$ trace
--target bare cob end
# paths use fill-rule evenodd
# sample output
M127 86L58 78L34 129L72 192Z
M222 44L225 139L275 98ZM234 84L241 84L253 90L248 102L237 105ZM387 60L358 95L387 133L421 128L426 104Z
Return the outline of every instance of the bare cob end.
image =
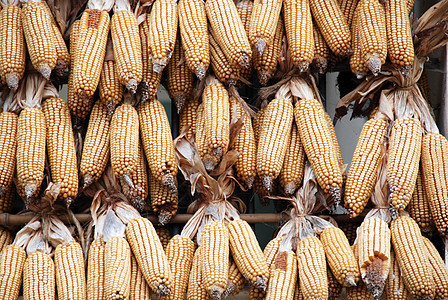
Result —
M265 40L262 38L257 38L257 43L256 41L255 47L260 55L262 55L267 45Z

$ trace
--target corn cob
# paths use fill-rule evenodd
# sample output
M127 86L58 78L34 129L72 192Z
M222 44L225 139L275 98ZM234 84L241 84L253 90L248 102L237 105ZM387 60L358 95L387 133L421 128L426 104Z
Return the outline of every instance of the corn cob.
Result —
M383 145L387 128L387 121L380 119L369 119L363 126L352 160L350 168L348 172L345 188L345 206L348 210L350 217L356 217L362 212L370 197L376 181L379 163L384 150Z
M269 267L266 262L266 260L258 243L254 233L249 224L243 220L233 220L227 225L229 234L230 246L230 250L237 266L244 276L244 277L248 279L251 285L255 285L261 289L266 289L266 285L269 277Z
M173 280L173 288L172 293L168 296L161 299L173 299L171 300L183 299L185 294L186 294L188 281L193 260L194 253L195 247L194 242L190 238L179 235L175 235L170 241L167 247L166 252L172 274Z
M137 112L130 104L121 104L115 111L112 117L110 127L110 150L111 164L116 177L120 177L127 184L132 188L135 188L131 178L135 171L138 159L139 133L139 120Z
M2 46L0 49L0 76L2 83L7 85L10 89L14 90L17 89L19 82L23 77L25 69L25 64L26 48L21 18L21 8L17 5L10 5L5 6L0 13L0 27L5 29L0 32L0 43Z
M107 45L106 55L100 77L99 86L99 94L101 102L105 104L107 107L110 115L112 115L116 107L121 103L123 95L123 87L119 79L117 68L115 60L113 56L113 51L112 42L110 38Z
M23 269L23 300L55 299L56 294L55 283L55 266L53 260L50 255L39 250L27 256Z
M125 238L118 236L113 236L105 243L104 258L105 270L104 289L105 299L110 300L116 299L117 300L124 300L129 299L131 274L131 250L128 243Z
M214 299L221 299L221 296L226 289L229 269L229 232L225 225L220 221L213 221L204 226L201 238L201 247L203 247L201 255L201 268L203 283L208 294Z
M336 150L336 152L338 159L339 165L340 167L344 165L344 161L342 155L342 153L340 149L337 137L333 123L333 122L330 116L327 112L325 112L325 116L330 133L331 137L331 141L332 140ZM346 178L346 174L344 172L342 175L344 182Z
M325 112L321 104L316 99L301 99L296 105L294 111L295 120L298 127L298 131L307 156L316 175L317 181L324 191L331 194L337 203L341 197L340 192L343 182L342 173L339 164L337 150L336 146L332 138L332 135L325 116Z
M142 64L141 41L139 35L139 31L136 16L129 10L123 9L121 10L115 11L112 17L110 26L113 43L114 56L116 61L116 68L121 83L133 94L135 94L138 85L142 79Z
M207 29L207 19L204 1L202 0L179 0L178 5L180 34L182 39L182 45L185 51L186 62L191 71L195 73L199 80L203 79L210 64L209 43Z
M361 225L358 223L340 223L342 224L338 224L338 226L344 233L349 241L350 245L353 245L356 238L356 234L357 228Z
M131 278L130 282L131 284L130 291L129 300L146 300L151 299L151 290L146 282L142 273L138 266L137 262L134 256L135 255L131 255Z
M342 291L343 285L339 283L335 276L332 272L330 268L327 267L327 271L328 287L329 300L334 300L339 299L342 293ZM350 251L353 253L352 249L350 247ZM356 266L357 265L357 261L355 257Z
M293 251L289 250L290 251L279 251L274 262L273 263L270 268L270 283L268 287L266 299L270 300L281 299L289 300L293 300L295 287L297 283L297 257Z
M7 190L3 192L3 196L1 197L0 198L0 213L8 213L11 211L13 202L15 197L16 189L15 185L13 184L11 184L11 185Z
M177 193L173 193L168 187L162 184L149 171L149 185L150 195L151 207L154 213L158 216L158 220L161 225L164 225L168 223L172 217L176 214L178 206L178 197Z
M358 4L359 0L338 0L339 5L341 9L343 15L349 27L351 27L356 8Z
M14 300L18 299L21 285L22 285L22 275L25 263L26 257L26 253L23 248L14 244L12 244L5 247L0 253L0 298L4 300Z
M252 53L250 45L241 20L238 15L236 7L233 1L229 0L211 0L206 2L206 11L208 19L213 30L216 34L217 41L227 58L233 66L239 66L243 68L248 68Z
M201 270L203 261L202 260L202 255L203 247L201 246L196 249L194 254L193 261L189 278L187 294L187 299L192 300L207 300L211 299L210 295L207 292L204 286L204 281L203 274Z
M63 199L68 207L78 194L78 173L74 138L70 116L70 112L67 103L62 98L49 98L44 101L42 108L45 118L47 132L46 136L48 157L50 166L52 181L56 184L60 184L60 189L59 198Z
M407 0L406 3L408 14L412 11L414 4L415 0Z
M170 231L166 228L164 227L160 227L156 229L156 232L158 236L164 250L166 253L166 249L171 239Z
M351 27L352 45L353 53L350 59L350 66L352 73L356 75L357 79L363 78L369 70L367 65L364 60L362 56L361 39L360 37L361 27L361 5L358 5L354 13L353 19Z
M293 106L289 100L285 99L273 99L268 105L264 113L263 122L261 126L261 131L259 134L259 138L257 152L257 173L261 178L265 187L268 191L272 190L273 181L280 173L287 150L289 140L290 140L291 129L293 120Z
M267 85L268 81L273 77L277 68L278 59L280 54L284 34L284 30L283 23L281 18L279 18L276 28L274 38L272 43L265 48L263 55L259 55L258 51L254 51L252 60L253 62L254 68L257 72L258 78L261 85Z
M343 14L336 0L310 0L310 5L313 16L330 49L338 56L347 56L351 54L351 41L350 30ZM337 34L334 34L336 30Z
M91 244L89 248L87 267L87 299L92 300L101 300L105 299L104 289L105 285L105 243L101 238L94 240Z
M110 124L110 116L107 107L102 102L98 101L94 106L90 115L87 131L84 142L80 166L80 171L83 183L83 188L98 180L103 174L109 159L109 146Z
M254 2L251 0L238 0L236 4L237 11L239 16L241 20L247 36L249 37L250 25L253 10L254 6Z
M297 188L301 185L304 173L304 167L305 153L297 129L295 122L293 122L291 130L291 136L281 171L279 177L280 183L284 190L286 194L293 194Z
M359 271L358 264L351 248L347 238L342 230L336 227L330 227L322 231L320 238L324 248L328 264L339 283L345 286L355 286L359 279L360 274Z
M144 276L152 291L162 296L169 295L173 289L173 279L168 260L155 230L152 224L148 219L141 217L134 219L128 223L126 230L126 236L136 260L137 259L138 265Z
M198 106L196 114L196 120L195 135L194 140L200 156L203 161L204 159L208 152L208 148L205 139L206 132L205 131L204 109L204 105L201 102Z
M400 266L399 268L398 262L395 257L394 251L391 251L390 258L391 263L390 272L387 278L386 284L384 292L386 299L395 300L401 300L411 299L411 296L405 284L404 279L400 271Z
M17 141L16 140L17 133L18 117L15 113L9 112L2 112L0 115L0 153L2 154L2 158L0 161L0 199L3 199L7 194L7 193L12 187L16 162Z
M174 0L156 0L153 4L149 19L150 21L151 36L149 40L150 48L152 52L153 62L153 72L160 73L168 63L174 50L176 39L178 24L177 2Z
M284 0L284 12L285 30L288 42L289 49L291 54L291 58L294 64L299 70L301 72L306 72L313 59L315 50L313 31L313 26L310 8L310 4L313 1L302 0L298 1L290 0Z
M56 280L58 295L58 299L65 300L77 299L79 300L86 299L86 282L84 264L83 252L79 243L73 240L69 242L61 244L56 247L54 259L55 260Z
M151 173L157 180L168 187L173 193L177 193L177 188L175 179L177 174L177 163L174 152L174 147L169 122L163 106L157 99L153 99L142 103L138 106L138 113L143 145Z
M9 245L13 242L13 238L9 230L6 229L2 227L0 227L0 252Z
M434 277L435 287L435 299L448 299L448 270L438 251L437 250L430 240L425 237L422 237L423 245L427 253L432 270L432 273Z
M305 299L328 299L328 281L326 272L327 272L324 247L318 238L313 236L309 236L300 240L297 246L298 271L300 283L300 289Z
M45 128L45 117L41 109L28 107L22 110L18 118L17 131L17 182L16 184L19 195L26 200L27 205L39 192L44 175L46 135Z
M123 193L134 207L139 211L143 211L146 204L146 199L149 193L147 168L146 159L144 153L143 147L139 141L138 146L138 155L135 167L134 173L130 177L134 187L128 185L123 179L121 183Z
M206 86L202 95L203 111L205 129L205 140L207 147L207 152L208 156L203 156L204 164L207 170L212 170L220 160L221 156L227 152L229 141L230 111L229 110L229 96L227 91L224 86L215 79L211 79L208 85Z
M191 100L186 102L186 104L184 108L180 113L179 118L179 128L181 133L185 131L185 135L188 140L192 140L194 138L196 127L196 116L199 104L199 101L195 100Z
M423 170L419 169L416 184L413 195L407 207L407 212L408 210L410 216L416 221L420 228L421 232L430 232L434 227L434 221L431 216L430 206L429 205L428 200L423 183L422 175L422 171Z
M299 282L296 282L295 287L293 299L296 300L304 300L304 298L301 292L300 287L300 286ZM330 295L329 298L330 300Z
M313 66L318 70L319 74L324 74L326 71L329 59L330 59L330 51L327 44L320 31L317 25L313 24L314 49L314 55L312 63Z
M448 142L444 136L440 134L428 133L422 138L422 158L421 156L423 182L432 217L439 232L444 236L448 235L448 197L445 196L446 194L448 178L448 172L446 171L447 161L446 155L448 150Z
M47 79L49 79L51 72L56 65L57 59L57 55L54 35L51 29L51 19L52 17L47 10L45 2L35 1L27 1L22 7L21 15L24 34L28 50L33 67Z
M361 52L362 58L374 75L377 75L381 70L381 66L385 63L387 55L387 44L386 23L384 7L378 0L361 0L360 4L361 6L359 20L360 24L359 31L360 29L359 35L361 46Z
M81 21L76 19L73 23L70 29L70 37L69 35L70 41L69 45L70 53L70 58L72 65L69 70L68 82L67 93L67 101L70 108L71 112L75 114L81 111L82 106L80 104L79 95L75 92L74 79L74 68L75 54L77 54L76 47L76 43L79 38L80 27Z
M209 36L210 46L209 44L211 65L213 72L219 81L225 84L230 86L235 85L239 79L240 72L238 68L232 65L224 54L223 49L219 45L216 38L214 33L210 27L209 32Z
M153 63L152 52L150 43L151 35L151 30L150 28L151 24L149 18L146 18L139 26L142 50L142 69L143 71L142 80L140 84L140 88L142 95L142 102L152 98L156 97L162 76L161 72L158 73L153 71Z
M235 262L231 259L229 263L229 277L228 279L227 286L223 294L225 297L228 296L234 296L241 292L244 287L246 283L246 279L238 268Z
M268 1L255 0L253 6L253 11L250 22L248 38L252 46L255 47L260 55L262 55L266 46L272 44L274 37L282 6L282 1L278 0L266 0ZM286 6L285 8L285 16L286 14Z
M375 299L379 299L382 293L390 267L390 231L386 222L376 217L370 217L372 218L365 219L358 229L358 241L356 246L358 253L358 261L363 282L366 284L368 291L372 294Z
M403 68L406 73L412 65L414 60L414 50L410 24L408 8L407 7L406 0L392 0L386 2L385 10L386 12L386 27L387 37L388 55L393 65Z
M184 51L181 44L180 37L177 40L174 50L173 56L168 65L168 77L167 81L168 86L168 90L170 98L174 100L177 108L177 112L180 113L182 110L187 100L190 100L193 89L193 74L186 64Z
M421 150L422 132L422 128L419 120L415 118L410 118L406 119L400 118L395 121L391 131L388 154L387 169L387 180L391 193L389 197L393 206L397 210L402 210L406 207L410 200L414 190L418 172Z
M256 143L258 144L260 138L260 134L263 127L263 123L266 115L265 114L267 106L261 108L256 114L253 121L254 135Z
M242 106L234 97L230 97L230 118L233 122L242 117L243 119L243 125L234 142L233 148L240 153L236 162L235 161L235 166L237 178L244 182L247 188L252 188L256 174L256 148L253 128L251 118L244 111Z
M418 299L433 299L435 292L435 284L427 252L425 250L420 230L417 223L411 218L407 216L401 216L391 222L391 231L392 243L394 247L395 254L406 284L411 294Z

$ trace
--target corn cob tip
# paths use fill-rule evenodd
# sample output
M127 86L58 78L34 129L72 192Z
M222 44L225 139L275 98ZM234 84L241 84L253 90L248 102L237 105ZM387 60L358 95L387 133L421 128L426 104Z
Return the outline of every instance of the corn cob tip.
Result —
M129 174L124 174L120 176L122 180L123 180L125 184L127 184L130 188L135 189L135 187Z
M358 80L364 78L366 75L366 73L364 72L357 71L356 70L355 75Z
M257 50L260 56L262 55L265 49L267 44L266 45L266 41L262 38L257 38L257 43L256 41L255 47Z
M285 193L289 195L293 194L296 189L297 189L297 185L293 182L289 182L291 183L287 183L284 188Z
M178 192L176 184L175 179L172 174L165 174L162 179L162 184L168 187L168 188L171 192L175 194Z
M82 187L83 191L85 189L93 183L93 179L90 175L85 175L83 178L82 183Z
M67 197L65 200L66 207L69 208L73 202L75 200L71 197Z
M267 283L268 279L267 280L266 276L262 275L260 277L260 275L256 277L256 279L255 286L259 289L263 291L266 291L267 287Z
M298 64L299 72L306 72L309 68L309 62L304 60L303 61L299 61Z
M327 68L328 64L328 60L322 57L318 57L313 60L313 64L316 69L317 69L319 74L324 74Z
M382 294L385 284L387 276L383 276L383 261L379 257L375 257L370 265L366 267L366 272L363 276L363 280L367 287L367 290L371 293L375 300L379 300Z
M135 94L137 90L138 84L137 80L133 78L131 78L126 84L126 89L130 91L133 94Z
M167 296L171 294L171 291L170 290L165 283L162 283L157 286L157 294L161 296Z
M347 275L344 280L348 285L353 286L357 286L356 279L355 281L355 276L353 275Z
M14 72L6 74L6 82L9 89L14 91L18 88L19 80L19 76Z
M67 68L67 66L64 60L60 59L58 59L56 63L56 65L54 69L57 76L60 77L64 76L65 72Z
M334 199L335 203L334 205L337 206L340 204L341 198L341 188L338 186L332 186L329 190L329 192L332 198Z
M218 286L214 286L216 285L212 286L210 293L211 298L217 300L221 300L222 298L223 292L224 294L224 289Z
M271 176L267 175L263 175L261 179L263 184L266 189L266 190L271 191L272 189L273 182L273 178Z
M217 164L217 162L215 158L208 155L204 158L203 162L206 169L209 172L213 170Z
M34 183L26 183L25 185L24 192L25 190L26 202L27 204L30 203L34 196L34 195L37 191L37 185Z
M172 213L171 212L164 209L162 209L158 214L158 220L160 224L160 225L165 226L167 224L168 224L172 217Z
M178 115L182 110L185 105L186 101L186 97L185 97L184 93L182 93L178 95L174 98L174 100L177 110Z
M246 68L246 69L250 67L250 56L246 54L244 54L240 56L239 65L244 68Z
M39 71L45 79L49 80L50 78L50 77L52 70L47 64L44 64L39 67Z
M376 55L371 57L368 60L368 67L372 72L374 76L377 76L381 70L381 59L377 56Z
M204 64L202 63L201 62L197 68L196 67L195 74L199 80L201 80L205 77L207 69L206 68Z
M273 73L266 70L261 70L256 73L258 73L258 77L259 81L262 86L266 86L271 78L272 78Z
M224 291L223 296L226 297L230 295L235 291L236 287L236 285L232 282L228 282L226 289Z
M111 117L113 114L115 110L116 106L116 104L112 101L106 101L106 106L108 111L108 115Z
M248 189L251 189L252 188L254 184L255 179L253 176L246 179L246 185Z
M168 63L169 59L171 56L172 55L166 56L162 58L158 58L154 59L153 64L153 72L158 73L162 72L164 68L165 68Z

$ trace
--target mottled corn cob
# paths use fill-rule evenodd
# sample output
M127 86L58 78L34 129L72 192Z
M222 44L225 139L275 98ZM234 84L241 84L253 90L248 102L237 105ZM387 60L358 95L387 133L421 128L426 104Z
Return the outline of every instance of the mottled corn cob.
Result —
M349 241L350 245L353 245L356 238L357 232L356 234L357 229L360 225L360 223L354 223L350 222L352 223L344 223L338 224L339 228L343 231Z
M335 276L331 270L331 269L327 267L327 271L328 287L329 300L334 300L339 299L342 293L343 285L339 283ZM351 248L350 246L350 251L353 252ZM355 260L355 261L357 265L357 260Z
M262 55L267 45L272 44L274 37L282 6L282 1L278 0L255 0L253 6L253 11L250 22L249 29L249 33L248 37L251 44L258 52L261 56Z
M270 268L270 283L268 287L267 292L266 299L269 300L283 299L288 300L293 300L294 296L295 286L298 284L296 279L298 274L297 271L297 257L293 251L289 250L290 251L279 251L275 259Z
M171 235L169 230L165 227L160 227L156 229L156 232L158 236L164 250L166 253L166 249L171 239Z
M121 300L129 299L130 290L131 270L131 250L128 243L124 237L116 236L111 238L106 242L105 247L104 258L105 270L104 289L105 299L110 300L114 299Z
M13 203L16 193L16 188L14 184L12 184L9 189L5 191L2 197L0 197L0 213L8 213L11 211Z

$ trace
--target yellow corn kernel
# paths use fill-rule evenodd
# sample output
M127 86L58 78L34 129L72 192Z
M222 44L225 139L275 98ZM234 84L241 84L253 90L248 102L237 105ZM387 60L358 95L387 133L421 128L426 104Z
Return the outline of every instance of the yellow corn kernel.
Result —
M353 53L350 59L350 66L352 73L356 75L357 79L363 78L369 70L367 65L362 56L362 48L360 35L361 29L361 6L357 4L356 10L355 10L351 27L352 45Z
M225 297L228 296L234 296L240 293L244 287L246 283L246 279L238 268L235 262L231 259L229 263L229 276L227 286L223 294Z
M218 43L216 36L212 28L209 28L210 56L211 61L211 65L213 72L218 80L223 83L230 86L234 85L238 82L240 74L239 69L231 64L231 63L225 55L223 50Z
M328 289L329 299L330 300L334 300L339 299L342 293L342 291L343 285L339 283L335 276L332 272L330 268L327 267ZM355 257L355 261L357 265L357 261ZM350 251L353 252L351 248L350 247Z
M158 236L164 250L166 253L166 249L171 239L171 235L169 230L165 227L160 227L156 229L156 232Z
M187 295L187 299L192 300L207 300L212 299L208 293L205 288L203 274L201 270L203 262L201 259L202 255L203 247L201 246L196 249L194 254L193 261L189 278L188 285Z
M315 49L314 54L312 65L318 70L319 74L324 74L326 71L330 57L330 51L327 44L325 40L320 32L319 28L313 23L314 48Z
M352 25L352 21L355 13L356 6L357 7L359 0L338 0L338 3L341 9L343 15L349 27L353 26Z

